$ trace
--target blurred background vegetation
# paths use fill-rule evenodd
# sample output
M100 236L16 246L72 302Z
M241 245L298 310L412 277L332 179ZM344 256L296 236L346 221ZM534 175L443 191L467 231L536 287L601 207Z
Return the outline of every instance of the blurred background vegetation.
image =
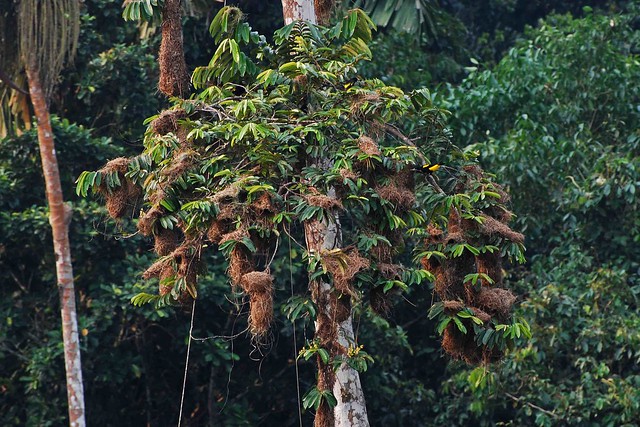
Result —
M364 74L407 89L426 86L437 94L437 104L451 112L450 126L453 142L469 151L510 190L519 228L527 234L527 265L508 268L508 283L521 297L517 311L532 324L533 338L526 346L510 352L501 364L473 369L444 357L427 313L433 295L430 289L413 289L385 320L367 309L358 312L360 341L377 362L362 377L372 426L469 425L522 425L633 426L640 415L640 220L638 195L640 176L640 1L627 1L421 0L340 3L340 7L362 6L381 24L372 49L374 60L363 68ZM78 303L88 423L101 426L170 425L177 421L190 313L173 308L132 307L130 297L148 288L139 275L151 261L151 243L138 236L128 237L126 225L111 222L99 202L76 199L73 183L82 170L95 170L111 158L140 152L145 119L166 106L156 90L158 34L122 21L120 3L103 0L83 1L80 45L74 67L65 72L52 105L56 142L65 195L74 205L71 237ZM66 424L66 394L53 256L35 130L0 139L0 420L2 425L57 426ZM256 349L245 334L247 308L230 300L223 262L213 263L202 283L193 336L211 338L193 343L186 396L186 426L297 425L296 371L291 323L278 311L270 347ZM186 60L190 69L209 60L214 46L206 31L214 10L185 17ZM254 28L266 35L281 25L280 2L237 1ZM313 384L313 365L301 363L299 384L303 392ZM288 256L273 267L274 274L299 276L299 265L288 266ZM280 305L288 298L288 289L280 289Z

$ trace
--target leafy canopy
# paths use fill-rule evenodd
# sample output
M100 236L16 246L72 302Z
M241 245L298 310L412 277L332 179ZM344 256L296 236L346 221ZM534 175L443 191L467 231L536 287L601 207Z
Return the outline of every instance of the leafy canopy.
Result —
M420 238L428 236L427 225L445 229L452 212L472 224L483 224L482 212L493 209L502 210L503 197L497 193L489 176L464 168L473 162L451 144L444 126L445 112L435 107L426 88L407 93L376 80L359 78L357 64L371 58L368 46L374 25L361 10L353 10L330 29L296 21L275 32L273 45L250 28L237 8L223 8L211 23L210 32L218 47L208 65L196 68L191 79L197 93L189 99L173 99L173 108L149 119L144 153L129 160L126 168L83 173L78 180L77 192L85 196L91 187L110 198L131 183L142 188L143 208L137 228L155 238L159 261L145 273L150 277L160 277L161 296L139 295L133 302L165 304L172 300L197 295L197 268L206 252L217 246L230 260L229 279L251 293L240 272L263 270L268 273L281 237L299 232L298 224L316 220L334 222L338 211L344 235L344 246L328 253L313 253L302 247L311 280L325 277L338 291L359 299L365 293L386 299L391 291L400 292L435 277L420 265L405 267L410 249L417 246L416 261L426 257L452 259L489 253L522 259L522 244L497 233L484 240L442 242L426 248ZM457 325L462 334L472 331L479 346L491 341L483 335L497 325L475 318L470 310L453 317L441 310L438 314ZM419 172L424 164L446 161L449 166L443 168L443 191L431 175ZM498 335L512 341L529 334L526 322L500 326L509 330ZM477 287L492 280L474 271L459 280ZM176 241L169 251L158 247L168 234ZM355 259L361 264L357 270L347 273ZM174 274L162 273L170 265ZM502 340L491 340L502 349ZM293 307L290 312L307 312Z

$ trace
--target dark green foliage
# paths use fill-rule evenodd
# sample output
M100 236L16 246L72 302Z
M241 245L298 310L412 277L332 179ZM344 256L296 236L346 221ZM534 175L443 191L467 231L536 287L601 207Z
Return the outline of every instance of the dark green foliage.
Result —
M503 365L468 370L459 362L449 363L438 348L437 323L426 318L432 298L427 280L405 277L397 281L359 273L357 286L376 279L376 288L391 302L388 321L370 312L366 286L363 302L354 306L359 340L375 361L362 376L371 424L389 426L436 425L635 425L639 403L638 354L638 206L637 19L634 11L625 17L595 13L579 18L549 17L541 30L529 30L525 39L490 73L479 66L444 105L454 113L453 141L481 154L480 159L509 186L519 224L527 226L527 245L534 258L526 269L507 266L507 281L524 298L515 318L529 321L534 336L525 347L509 352ZM129 300L140 293L157 294L155 282L144 282L138 274L153 262L150 241L122 238L128 219L118 226L106 220L104 210L94 203L74 199L72 182L81 170L99 168L107 159L132 152L60 120L55 126L67 197L75 200L72 237L75 270L80 289L79 320L88 333L82 338L89 421L96 425L176 425L189 316L182 308L132 307ZM0 143L0 297L0 419L3 425L63 425L66 421L58 306L49 234L34 133ZM186 398L189 425L297 425L292 327L287 313L308 336L298 333L297 350L307 343L316 309L306 296L306 265L300 249L292 242L294 297L290 295L288 243L284 237L270 271L277 278L273 346L256 350L246 335L193 342ZM107 125L90 133L130 142L142 138L142 120L163 107L155 97L155 37L139 46L137 27L121 23L122 8L119 2L85 0L83 30L76 68L65 74L61 97L52 103L75 123ZM582 4L571 2L511 2L450 2L446 4L468 27L472 55L483 62L501 56L526 24L533 24L551 9L582 15ZM362 76L346 95L370 88L374 77L406 89L443 79L453 67L398 35L387 33L371 46L375 62L357 67ZM235 335L246 328L247 306L238 294L230 294L222 256L212 255L200 279L194 336ZM216 47L205 32L211 22L185 17L186 56L191 67L207 62ZM253 28L278 27L279 2L254 2L252 11L242 5ZM436 144L428 146L429 160L446 163L436 176L447 191L464 161L450 157ZM347 238L367 249L387 239L380 234L352 235ZM417 194L418 205L460 204L460 200L426 200L435 196L423 180L424 194ZM321 208L298 205L300 210L280 214L282 224L298 215L324 215ZM302 394L315 386L311 365L300 361ZM249 103L240 115L244 125L255 119ZM233 80L249 88L253 79L246 73ZM339 77L326 93L338 92L343 82ZM610 10L621 2L591 2ZM414 265L410 255L396 257L405 266ZM309 169L311 176L332 178L331 174ZM431 215L444 222L445 208ZM242 140L255 140L249 127ZM250 58L253 51L244 46L239 50ZM341 216L350 227L352 219L344 211ZM290 233L299 238L302 231L294 226ZM90 69L92 80L78 78ZM256 99L239 91L233 96Z
M499 61L502 57L516 42L520 38L526 27L536 27L540 20L552 14L558 14L569 13L576 17L581 17L584 12L596 8L601 8L606 12L618 12L628 4L628 0L613 1L593 0L577 2L558 0L493 0L488 3L471 0L442 1L443 7L462 22L467 31L465 45L474 58L478 58L482 63L493 64Z
M516 212L532 212L522 218L535 249L559 244L569 236L596 247L602 258L622 256L628 259L638 259L631 244L637 225L633 214L638 208L634 170L639 148L637 129L640 124L640 114L634 103L640 94L635 86L628 84L640 76L640 68L634 55L640 36L630 25L633 15L613 16L588 15L586 19L576 20L566 16L553 18L538 31L529 33L529 39L516 48L492 71L475 71L452 96L449 107L456 110L455 130L461 139L473 145L470 150L478 149L510 187ZM615 231L609 228L612 222L618 225Z
M638 315L639 205L636 193L638 186L640 113L637 107L640 72L637 50L640 34L637 25L637 5L631 5L626 15L607 15L588 11L582 19L556 15L545 20L539 29L527 31L527 37L492 70L475 70L461 86L450 92L449 105L455 114L454 133L471 144L468 150L478 150L486 163L510 187L515 211L530 237L527 245L533 253L531 267L513 277L515 287L527 296L519 314L529 319L534 337L528 346L513 351L502 365L493 370L456 371L444 385L437 423L485 425L545 425L607 426L634 425L640 408L638 358Z
M53 121L61 170L68 172L62 175L66 199L71 199L74 207L70 233L78 298L78 311L88 418L102 425L165 425L168 420L177 420L186 334L189 326L189 314L179 310L156 310L151 307L132 307L129 299L141 292L156 292L140 279L139 273L151 263L148 243L139 238L123 238L121 228L106 220L105 210L98 203L77 200L72 192L74 176L83 168L96 168L108 158L121 155L123 150L102 138L92 138L87 130L54 117ZM0 184L0 278L2 282L0 312L3 326L0 330L0 391L0 417L3 425L57 426L66 423L66 394L55 269L46 207L42 206L44 190L39 172L36 135L33 131L18 138L3 140L0 146L0 169L4 172ZM283 383L257 382L253 376L240 375L235 372L254 372L258 378L258 363L246 357L238 361L238 354L246 356L254 350L246 339L217 338L194 343L187 403L189 408L202 407L193 417L200 420L209 408L213 419L219 418L221 425L255 425L260 415L270 414L275 423L288 423L289 408L295 407L295 395L276 393ZM229 304L223 268L212 268L202 279L204 285L197 311L195 336L236 335L246 327L245 315L240 315L241 307ZM274 357L262 363L262 372L275 378L282 367L273 361L287 358L294 353L286 339ZM235 396L249 389L268 390L264 400L254 401ZM288 266L278 263L273 271L288 275ZM284 381L291 390L296 377L288 376ZM227 383L234 399L226 401ZM211 265L221 265L220 260L211 259Z

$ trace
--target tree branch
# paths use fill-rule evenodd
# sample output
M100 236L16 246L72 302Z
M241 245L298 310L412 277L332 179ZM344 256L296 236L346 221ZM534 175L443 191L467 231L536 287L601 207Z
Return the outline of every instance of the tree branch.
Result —
M8 75L4 70L0 68L0 81L2 81L12 89L24 95L29 95L29 93L23 89L19 87L16 83L11 80Z
M523 402L530 407L548 415L554 418L558 418L558 415L551 411L545 409L530 402ZM505 393L505 395L515 401L519 403L524 399L521 397L517 397L509 393Z

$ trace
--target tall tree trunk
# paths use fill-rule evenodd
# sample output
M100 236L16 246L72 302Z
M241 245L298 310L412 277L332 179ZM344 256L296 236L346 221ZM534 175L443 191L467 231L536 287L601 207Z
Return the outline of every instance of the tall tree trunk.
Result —
M59 172L48 107L45 96L42 89L38 70L31 64L26 64L26 70L30 95L37 121L39 147L46 187L46 194L50 212L49 219L52 229L58 287L60 296L62 325L70 426L75 427L85 427L85 410L76 308L68 229L71 218L71 207L64 204Z
M341 364L335 372L331 363L325 364L318 355L317 359L318 371L318 381L317 386L320 391L331 390L338 403L331 411L325 400L317 410L314 423L315 427L332 427L369 426L365 401L358 372L345 363ZM329 352L331 357L346 357L350 345L354 346L356 342L354 333L350 302L345 300L345 296L340 298L330 284L318 280L310 284L312 298L318 309L314 338ZM335 214L332 222L309 220L304 225L307 248L310 253L319 253L340 247L342 242L339 218Z
M318 356L318 382L317 386L319 390L331 390L338 404L331 410L326 402L322 403L317 411L314 423L315 427L332 427L369 426L365 401L358 372L343 362L335 372L331 364L325 364ZM344 357L347 353L349 346L355 343L351 310L351 304L338 297L330 284L316 281L310 284L313 299L318 308L318 313L316 323L315 338L319 340L323 348L327 349L332 357ZM340 247L342 238L339 218L335 214L332 222L308 221L304 223L307 251L319 253L324 250L330 250ZM324 24L332 2L328 0L282 0L284 20L286 25L296 20L305 20L315 24L320 17ZM349 313L336 319L336 311ZM335 197L335 192L331 189L329 193ZM320 163L325 163L327 159L320 159Z
M282 0L283 13L285 24L287 25L294 21L299 20L309 21L313 23L317 23L317 17L314 6L314 0Z

